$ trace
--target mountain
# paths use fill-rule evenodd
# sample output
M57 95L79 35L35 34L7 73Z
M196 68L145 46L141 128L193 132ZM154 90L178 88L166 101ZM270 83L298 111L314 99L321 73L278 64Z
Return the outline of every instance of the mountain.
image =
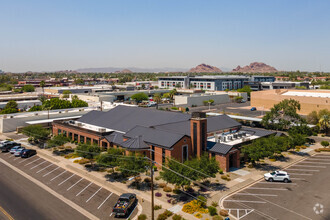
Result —
M201 64L195 67L190 69L188 72L199 73L215 73L220 72L218 73L222 72L222 70L216 67L205 64Z
M134 73L130 70L128 69L124 69L120 71L115 71L115 73Z
M232 72L252 73L270 73L277 72L279 71L275 68L264 63L260 62L254 62L249 65L243 67L239 66L237 66L234 70L233 68Z
M102 68L86 68L78 69L75 71L82 73L96 72L99 73L108 73L123 72L124 70L128 70L132 72L186 72L187 70L188 69L180 68L172 68L168 67L160 68L143 68L129 67L125 68L115 67L104 67Z

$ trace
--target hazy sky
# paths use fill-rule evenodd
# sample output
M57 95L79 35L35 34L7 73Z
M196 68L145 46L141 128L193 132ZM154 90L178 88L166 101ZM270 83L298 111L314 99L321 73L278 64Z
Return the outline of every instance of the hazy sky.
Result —
M273 66L280 70L330 71L330 0L324 0L220 0L57 0L0 0L0 69L13 72L28 71L44 71L73 69L89 67L141 67L145 68L162 67L173 67L188 68L204 63L220 67L234 68L238 65L243 66L255 61L261 61Z

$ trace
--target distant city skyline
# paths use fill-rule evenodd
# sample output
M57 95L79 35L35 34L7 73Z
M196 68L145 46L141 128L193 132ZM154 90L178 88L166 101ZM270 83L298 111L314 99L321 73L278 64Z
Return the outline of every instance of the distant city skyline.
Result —
M46 71L53 71L111 67L126 68L130 67L141 68L167 68L189 69L203 63L221 68L230 69L256 62L263 62L281 71L319 71L330 72L330 16L328 12L330 1L284 0L271 1L255 0L248 1L244 0L231 1L217 0L168 0L164 1L144 0L124 0L120 1L106 0L90 1L86 0L66 1L17 0L0 2L0 69L7 72Z

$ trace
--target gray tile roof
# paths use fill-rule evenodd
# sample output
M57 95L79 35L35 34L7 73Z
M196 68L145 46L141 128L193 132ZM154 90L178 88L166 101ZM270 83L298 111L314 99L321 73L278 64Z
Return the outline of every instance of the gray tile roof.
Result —
M109 135L105 136L105 139L110 142L115 143L113 144L120 145L123 141L123 134L118 132L114 132Z
M142 137L138 136L140 137L131 138L127 140L126 141L121 143L120 146L129 150L140 150L147 149L151 148L142 140Z
M81 117L78 121L106 128L124 132L128 131L137 125L145 126L148 127L161 124L177 122L190 120L190 115L188 114L173 112L150 109L145 108L124 106L120 105L112 109L107 112L97 113L94 111L88 113Z
M265 137L273 134L276 134L277 132L264 129L256 128L247 127L243 127L239 130L241 131L245 131L250 134L261 137Z
M144 142L148 144L160 146L161 147L170 148L176 143L184 137L186 135L182 134L174 133L162 130L140 126L136 126L125 134L124 137L131 138L141 137Z
M207 143L207 147L208 151L212 153L212 152L215 153L222 154L224 155L228 153L234 146L221 143L212 142L208 141Z
M207 117L207 133L226 129L240 126L242 125L235 120L226 115L221 115L217 116ZM161 125L155 126L155 128L179 133L184 134L190 136L190 121L181 121L183 122L179 122L169 123Z

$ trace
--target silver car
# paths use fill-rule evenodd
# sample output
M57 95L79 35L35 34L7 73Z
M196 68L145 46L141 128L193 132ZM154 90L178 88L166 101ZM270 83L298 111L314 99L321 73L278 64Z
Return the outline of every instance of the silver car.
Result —
M14 154L15 157L17 157L21 156L22 151L25 150L25 147L20 147L22 148L17 149Z
M14 146L14 147L10 149L10 153L13 154L19 149L23 147L19 146Z

